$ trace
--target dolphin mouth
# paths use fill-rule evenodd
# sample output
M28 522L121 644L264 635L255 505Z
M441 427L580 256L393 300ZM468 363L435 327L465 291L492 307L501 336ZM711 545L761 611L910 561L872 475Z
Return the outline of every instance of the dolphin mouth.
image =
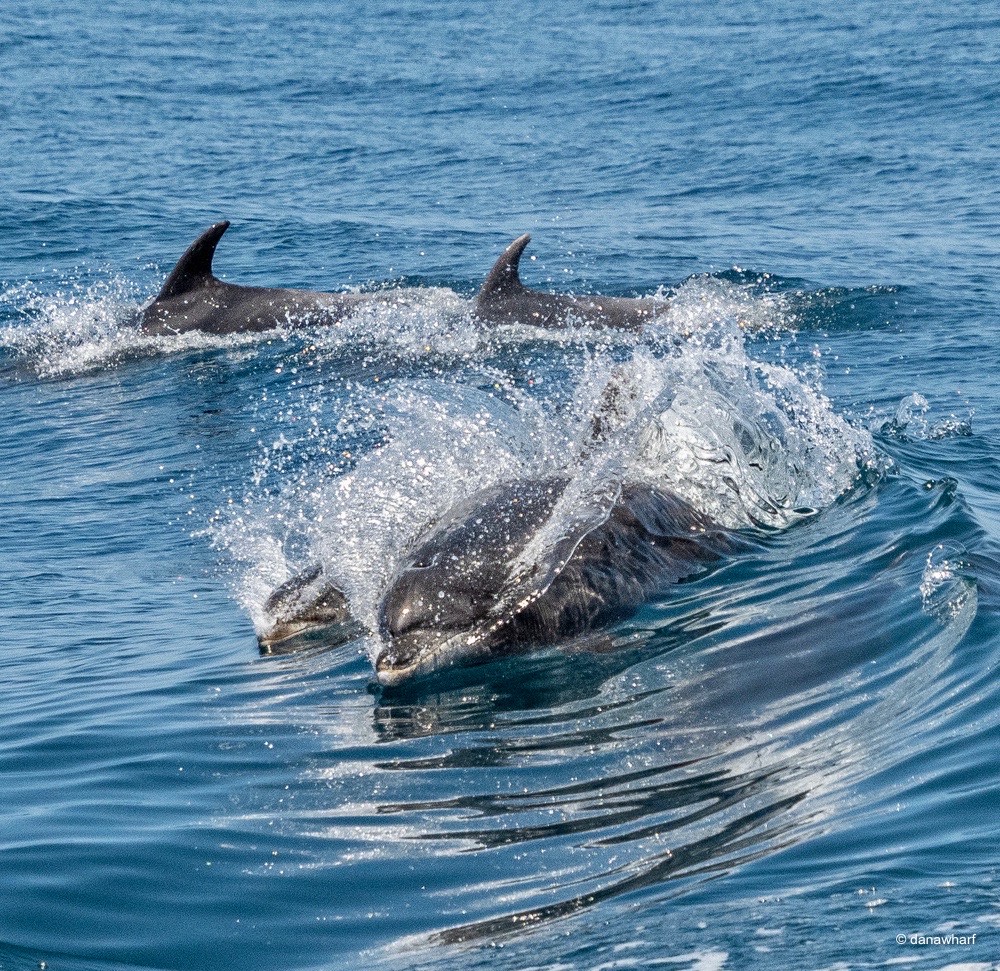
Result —
M374 665L377 682L384 687L395 687L415 679L431 675L453 667L469 665L488 658L489 652L474 633L467 631L450 632L446 631L414 630L391 639L378 655Z
M277 622L265 632L257 636L262 653L280 653L281 645L333 625L307 621Z
M283 623L279 622L275 624L264 633L258 635L258 641L262 653L275 653L273 649L292 639L316 629L317 624L302 622L295 622Z
M257 637L261 655L274 655L291 653L313 645L336 646L345 643L364 631L364 626L350 618L339 620L315 621L297 621L279 622Z

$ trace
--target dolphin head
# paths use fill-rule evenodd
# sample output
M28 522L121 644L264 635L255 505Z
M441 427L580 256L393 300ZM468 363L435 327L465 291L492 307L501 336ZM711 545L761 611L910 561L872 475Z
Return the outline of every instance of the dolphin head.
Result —
M375 663L377 678L385 687L456 665L476 664L491 659L501 639L508 653L517 649L510 643L512 630L516 629L517 608L505 602L513 586L512 563L549 516L566 483L562 479L520 481L491 489L456 509L421 542L399 566L379 606L379 630L385 644Z
M506 558L500 550L496 559L482 556L482 550L464 549L458 546L443 547L432 541L420 547L397 573L380 606L379 626L385 645L375 662L377 680L387 686L456 665L468 665L488 660L491 654L492 608L503 598L508 574Z
M325 627L348 624L351 620L350 608L345 596L327 575L321 564L314 564L281 585L269 597L263 607L272 622L268 630L258 637L262 653L281 653L283 644L312 630Z

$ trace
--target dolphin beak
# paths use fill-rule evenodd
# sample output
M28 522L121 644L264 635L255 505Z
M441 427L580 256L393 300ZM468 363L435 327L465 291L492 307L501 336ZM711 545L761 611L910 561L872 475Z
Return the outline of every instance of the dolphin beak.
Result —
M412 679L428 675L453 665L457 659L454 651L455 635L439 631L430 631L418 628L395 637L391 637L374 662L377 681L384 687L397 686Z
M390 639L374 661L375 673L379 684L385 687L394 687L416 678L425 677L454 667L480 664L491 659L491 652L482 642L467 631L432 631L417 629Z
M385 687L397 686L421 674L429 673L434 670L433 655L420 649L420 645L412 639L404 636L394 640L381 651L375 662L375 673L379 684Z
M262 653L284 653L286 649L273 650L275 647L307 633L329 629L342 635L341 640L349 639L349 629L359 626L352 619L347 598L328 577L322 564L314 564L278 587L265 602L264 609L273 622L267 631L257 636Z
M383 651L378 657L375 663L376 678L379 684L384 687L394 687L400 685L414 675L407 669L396 667L391 657L387 656L387 652Z
M262 654L283 653L279 646L308 631L315 629L317 625L309 622L294 622L277 623L264 633L258 636L258 642Z

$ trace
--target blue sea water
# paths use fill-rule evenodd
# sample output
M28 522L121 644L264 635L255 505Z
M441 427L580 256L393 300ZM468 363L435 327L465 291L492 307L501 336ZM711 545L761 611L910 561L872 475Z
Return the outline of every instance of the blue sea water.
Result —
M1000 370L1000 20L990 3L756 3L342 4L8 0L0 10L0 628L3 643L0 969L551 968L997 968L999 951ZM370 616L400 554L434 517L486 483L546 472L574 454L604 380L625 372L657 414L578 470L581 495L622 475L658 475L713 516L755 538L754 549L667 593L612 632L617 650L558 649L392 692L373 684L373 638L264 658L255 641L269 590L317 557L342 578L359 615ZM231 218L215 267L228 281L337 290L403 283L424 288L414 307L366 314L336 327L245 337L140 338L131 320L198 232ZM578 328L557 335L475 322L469 301L505 244L526 230L534 234L523 276L540 289L671 297L669 317L639 337Z

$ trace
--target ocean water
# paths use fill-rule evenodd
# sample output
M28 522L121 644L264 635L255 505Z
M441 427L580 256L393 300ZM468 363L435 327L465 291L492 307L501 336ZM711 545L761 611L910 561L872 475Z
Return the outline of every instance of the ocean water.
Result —
M999 966L1000 369L1000 21L989 3L760 3L338 4L9 0L0 10L0 624L4 658L0 707L0 969L492 969L993 968ZM610 632L614 651L569 645L390 692L373 682L373 636L267 657L257 651L268 591L310 562L323 561L369 621L398 560L434 518L484 485L572 466L575 481L553 533L620 481L654 478L748 538L747 550L658 598ZM338 290L404 284L422 288L412 307L366 313L334 327L231 337L141 338L132 321L191 240L219 218L231 219L215 268L229 282ZM523 277L542 290L670 297L671 313L641 335L486 326L471 317L471 298L504 245L531 231ZM636 409L614 441L575 460L601 387L615 374L636 389Z

